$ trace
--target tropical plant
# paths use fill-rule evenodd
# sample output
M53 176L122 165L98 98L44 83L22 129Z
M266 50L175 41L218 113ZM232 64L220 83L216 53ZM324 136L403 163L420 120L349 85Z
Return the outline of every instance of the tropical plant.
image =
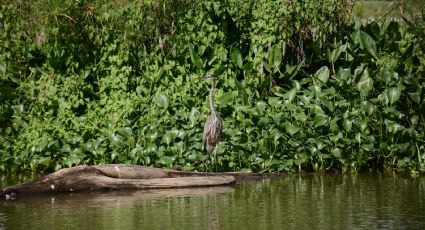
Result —
M202 147L202 125L208 114L208 86L195 79L210 72L218 76L217 106L224 121L224 133L218 149L218 166L221 171L249 170L274 172L302 170L321 171L335 169L351 172L374 168L409 170L413 173L425 172L424 111L424 26L408 21L386 21L363 24L358 20L353 23L349 16L353 1L251 1L215 0L187 1L65 1L59 5L45 0L39 0L29 4L19 4L11 1L0 10L0 48L3 54L0 58L1 90L0 171L32 170L36 171L53 170L80 164L126 163L165 167L180 167L186 170L204 170Z

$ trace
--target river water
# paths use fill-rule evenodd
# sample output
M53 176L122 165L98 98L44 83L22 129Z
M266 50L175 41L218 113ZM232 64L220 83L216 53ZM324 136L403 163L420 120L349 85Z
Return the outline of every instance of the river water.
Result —
M375 174L360 174L355 175L323 176L315 175L293 176L277 179L244 182L234 186L206 188L141 191L111 191L76 193L26 197L18 197L14 200L0 200L0 229L162 229L310 229L425 229L425 177L413 178L407 176Z

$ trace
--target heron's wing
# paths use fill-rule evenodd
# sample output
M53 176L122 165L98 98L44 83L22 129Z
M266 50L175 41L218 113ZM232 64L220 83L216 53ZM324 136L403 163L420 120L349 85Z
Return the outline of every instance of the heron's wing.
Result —
M222 131L222 119L216 114L211 114L208 118L206 123L205 123L203 135L204 144L204 148L208 153L212 152L216 145L219 143Z

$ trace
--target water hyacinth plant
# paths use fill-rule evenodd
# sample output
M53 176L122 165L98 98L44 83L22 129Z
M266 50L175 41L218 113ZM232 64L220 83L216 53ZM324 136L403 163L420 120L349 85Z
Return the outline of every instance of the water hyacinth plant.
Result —
M206 156L202 152L202 127L209 113L206 86L195 79L210 73L218 77L216 103L224 123L222 139L217 150L218 171L248 170L258 172L322 171L336 169L349 172L371 169L407 170L415 174L425 171L424 71L425 61L424 25L414 23L406 19L399 21L382 20L363 24L350 18L351 1L328 0L324 1L214 0L193 1L189 0L121 1L65 1L61 6L38 0L29 5L9 1L0 7L0 80L0 152L0 171L50 171L81 164L123 163L203 171Z

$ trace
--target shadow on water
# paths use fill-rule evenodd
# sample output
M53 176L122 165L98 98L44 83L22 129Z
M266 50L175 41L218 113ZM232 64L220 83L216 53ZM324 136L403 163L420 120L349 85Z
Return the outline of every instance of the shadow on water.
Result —
M425 178L413 178L400 176L377 174L361 174L359 175L322 176L317 175L291 176L279 179L244 182L232 187L219 187L184 189L137 191L110 191L61 194L25 197L12 201L0 201L0 229L143 229L344 229L425 229Z

